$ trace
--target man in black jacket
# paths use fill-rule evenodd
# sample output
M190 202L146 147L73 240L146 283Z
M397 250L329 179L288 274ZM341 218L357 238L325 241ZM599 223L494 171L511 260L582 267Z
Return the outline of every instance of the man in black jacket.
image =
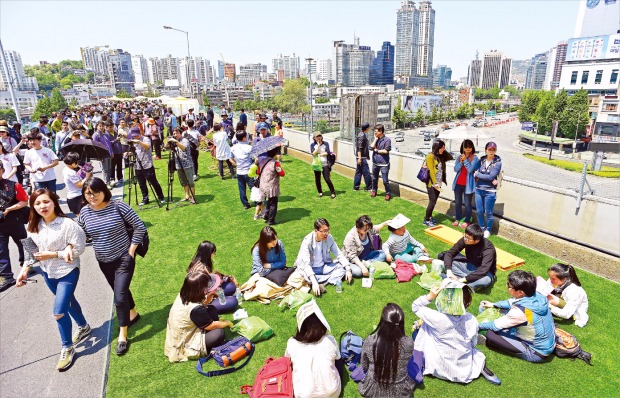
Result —
M355 142L355 154L357 159L357 163L354 180L354 190L359 190L362 176L364 177L366 188L366 190L372 190L372 182L368 164L369 154L369 143L367 135L370 128L370 124L365 122L362 126L362 131L358 133Z
M496 281L496 268L497 256L495 248L491 241L483 237L483 231L479 225L475 224L471 224L465 229L464 237L457 241L451 249L444 255L444 262L447 277L457 280L468 285L475 290L491 285ZM465 256L468 262L454 261L455 256L463 250L465 248Z

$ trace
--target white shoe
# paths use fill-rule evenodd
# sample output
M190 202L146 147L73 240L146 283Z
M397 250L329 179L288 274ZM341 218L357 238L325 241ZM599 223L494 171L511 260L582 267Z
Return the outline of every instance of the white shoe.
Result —
M488 230L485 230L483 235L485 239L486 238L489 238L491 234Z

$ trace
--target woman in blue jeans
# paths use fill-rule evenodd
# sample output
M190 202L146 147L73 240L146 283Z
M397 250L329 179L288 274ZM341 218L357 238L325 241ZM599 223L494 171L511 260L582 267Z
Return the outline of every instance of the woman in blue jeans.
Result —
M478 167L479 160L475 153L475 146L471 140L467 139L462 142L460 149L461 155L456 159L454 169L456 173L453 183L453 188L455 199L455 220L452 225L459 226L464 229L471 223L472 213L472 201L476 186L474 177L474 173ZM465 213L463 218L462 207L464 203L465 207Z
M214 270L213 265L213 261L216 251L216 245L209 241L202 241L199 245L195 254L186 271L187 274L194 272L204 272L210 274L215 274L219 276L222 282L220 286L223 290L226 300L225 304L220 304L218 300L214 300L211 304L217 309L218 314L232 312L237 308L238 304L235 294L238 284L234 276L228 276Z
M53 313L57 323L60 334L62 346L60 357L56 369L60 371L66 370L72 365L75 353L74 346L87 338L91 333L91 329L84 317L81 307L74 295L79 278L80 270L80 261L79 257L84 251L86 238L83 230L72 220L66 217L59 205L57 195L48 189L37 189L30 197L30 213L28 229L31 238L37 246L39 250L32 254L39 263L41 272L48 287L54 295ZM17 286L20 287L26 284L32 264L28 264L23 267L17 280ZM72 336L72 318L78 326L76 334Z
M496 199L496 195L498 182L498 178L502 165L501 158L496 155L497 147L496 142L488 142L485 147L486 156L480 159L478 169L475 171L474 176L476 183L476 190L475 195L477 219L480 226L484 231L484 237L487 238L490 236L493 224L493 211Z

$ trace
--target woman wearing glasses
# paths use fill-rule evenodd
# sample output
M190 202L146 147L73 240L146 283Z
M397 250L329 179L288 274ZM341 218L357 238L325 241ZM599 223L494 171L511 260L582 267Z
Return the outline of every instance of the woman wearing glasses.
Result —
M101 270L114 292L114 300L120 329L116 351L116 355L124 355L128 350L127 329L138 321L140 317L135 308L135 303L129 288L135 268L135 253L138 246L142 241L146 230L145 225L132 208L121 201L111 201L112 195L105 182L98 177L94 177L83 184L82 193L88 205L83 207L78 218L78 223L85 231L87 236L92 238L94 251ZM126 224L133 226L133 235L129 236L126 228Z
M495 142L488 142L485 147L486 156L480 159L479 167L474 174L476 185L475 198L478 223L484 231L484 237L487 238L490 236L493 224L493 211L496 198L497 187L499 182L498 177L501 171L502 165L501 158L496 155L497 145Z

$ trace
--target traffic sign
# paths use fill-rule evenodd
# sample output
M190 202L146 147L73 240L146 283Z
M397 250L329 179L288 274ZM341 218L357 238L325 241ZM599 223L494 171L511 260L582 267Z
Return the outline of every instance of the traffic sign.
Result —
M527 131L531 131L534 130L534 122L522 122L522 125L521 130Z

